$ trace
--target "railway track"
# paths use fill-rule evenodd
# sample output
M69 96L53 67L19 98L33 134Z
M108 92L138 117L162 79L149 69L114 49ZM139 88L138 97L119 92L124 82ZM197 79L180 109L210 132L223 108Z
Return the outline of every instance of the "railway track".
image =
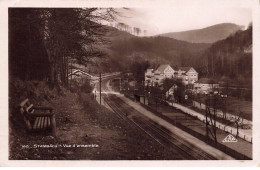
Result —
M160 125L144 116L139 112L127 104L115 95L107 94L105 94L104 99L107 104L114 110L114 113L124 121L132 125L133 124L138 127L154 140L160 144L168 149L172 150L173 149L178 151L182 157L183 159L192 160L215 160L216 158L201 150L195 146L184 140L179 137Z

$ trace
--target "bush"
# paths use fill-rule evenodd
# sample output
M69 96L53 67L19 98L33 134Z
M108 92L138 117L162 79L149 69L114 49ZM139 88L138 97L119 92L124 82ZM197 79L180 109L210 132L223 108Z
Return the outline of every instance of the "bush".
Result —
M43 102L44 100L48 100L48 101L54 98L61 93L65 93L65 89L62 88L57 86L55 87L51 87L51 85L46 82L42 81L23 81L19 79L14 79L9 81L9 105L18 104L23 100L26 98L29 98L32 102L37 103Z
M70 88L72 92L77 93L83 92L86 93L91 93L93 90L93 86L90 85L90 81L88 79L84 79L79 81L80 80L74 79L76 80L73 80L70 82L71 84Z
M9 115L12 121L13 120L17 118L20 119L19 117L20 113L19 108L20 110L19 105L24 99L29 98L31 103L32 103L37 106L37 105L41 105L47 101L49 101L62 94L65 94L66 90L63 87L55 86L47 82L43 81L21 81L23 80L12 78L14 79L9 79L9 94L8 98L9 110Z
M86 113L93 117L97 116L94 114L96 113L98 108L100 108L98 103L94 100L94 95L91 93L78 93L78 100L81 104L82 103L83 106L85 111L86 111Z

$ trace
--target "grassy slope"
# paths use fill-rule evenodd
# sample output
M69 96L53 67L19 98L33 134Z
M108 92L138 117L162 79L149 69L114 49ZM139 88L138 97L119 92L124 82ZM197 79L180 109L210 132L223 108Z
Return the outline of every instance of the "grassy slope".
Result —
M113 113L103 107L100 107L92 98L90 94L80 92L80 95L66 91L65 90L62 96L58 95L50 101L42 100L41 105L54 107L54 111L56 115L57 127L57 138L52 137L50 132L40 133L36 133L34 134L26 132L25 127L21 119L18 115L13 115L10 119L10 134L9 139L10 143L10 152L9 159L14 160L89 160L120 160L157 159L161 160L166 159L180 159L178 152L171 152L157 143L135 126L130 125L124 122ZM61 147L63 144L71 145L76 144L84 144L82 145L95 144L99 146L95 148L68 147L70 148ZM58 148L34 148L35 144L39 145L48 144L58 145ZM29 145L29 148L23 148L22 145Z

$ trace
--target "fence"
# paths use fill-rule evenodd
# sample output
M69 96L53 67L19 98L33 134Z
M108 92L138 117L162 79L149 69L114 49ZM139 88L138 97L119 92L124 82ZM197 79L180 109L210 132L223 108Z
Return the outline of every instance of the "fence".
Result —
M205 104L194 101L192 102L193 104L193 106L197 108L202 110L206 110L206 108ZM233 120L237 117L236 116L229 113L226 113L226 119L229 120ZM243 124L245 124L252 125L252 121L250 121L246 119L243 119L242 117L241 122ZM216 116L222 118L223 118L223 112L219 110L217 110ZM212 107L211 110L213 110Z
M252 158L249 158L249 157L234 150L218 142L216 142L210 138L208 138L205 136L185 126L178 122L176 122L175 125L179 128L197 138L214 147L235 158L239 160L252 160Z
M217 121L216 123L216 127L233 135L236 135L242 139L243 139L251 143L252 143L252 130L250 129L239 129L239 131L238 136L236 132L237 128L231 127L221 123ZM172 103L168 102L169 105L174 107L180 110L185 113L186 113L195 117L201 121L205 123L206 123L206 119L205 115L202 114L186 107L176 103ZM208 119L208 123L211 124L211 123Z
M189 128L178 122L167 117L148 106L141 103L141 107L142 106L159 117L167 121L184 131L199 139L203 141L211 146L212 146L233 157L236 159L241 160L251 160L253 159L249 157L234 150L218 142L216 142L210 138L209 138L204 135ZM187 116L189 116L193 118L193 119L197 119L197 117L189 115Z

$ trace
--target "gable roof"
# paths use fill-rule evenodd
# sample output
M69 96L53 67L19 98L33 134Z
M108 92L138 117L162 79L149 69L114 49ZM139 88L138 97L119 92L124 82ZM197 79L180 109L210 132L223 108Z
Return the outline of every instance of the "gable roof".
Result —
M152 68L147 68L146 73L149 72L154 72L154 69Z
M164 71L168 66L172 67L170 65L167 64L161 65L155 70L162 73L163 71L164 73Z
M75 75L77 75L79 73L83 74L89 77L91 77L93 76L83 71L78 69L73 69L75 70L71 72L73 73L69 73L68 76Z
M179 70L185 71L186 74L190 69L193 69L196 73L197 71L192 67L179 67Z
M167 87L164 87L162 90L163 93L167 92L172 88L174 88L174 86L178 86L174 83L169 86Z
M215 80L207 78L201 78L196 82L195 83L209 84L218 84Z

